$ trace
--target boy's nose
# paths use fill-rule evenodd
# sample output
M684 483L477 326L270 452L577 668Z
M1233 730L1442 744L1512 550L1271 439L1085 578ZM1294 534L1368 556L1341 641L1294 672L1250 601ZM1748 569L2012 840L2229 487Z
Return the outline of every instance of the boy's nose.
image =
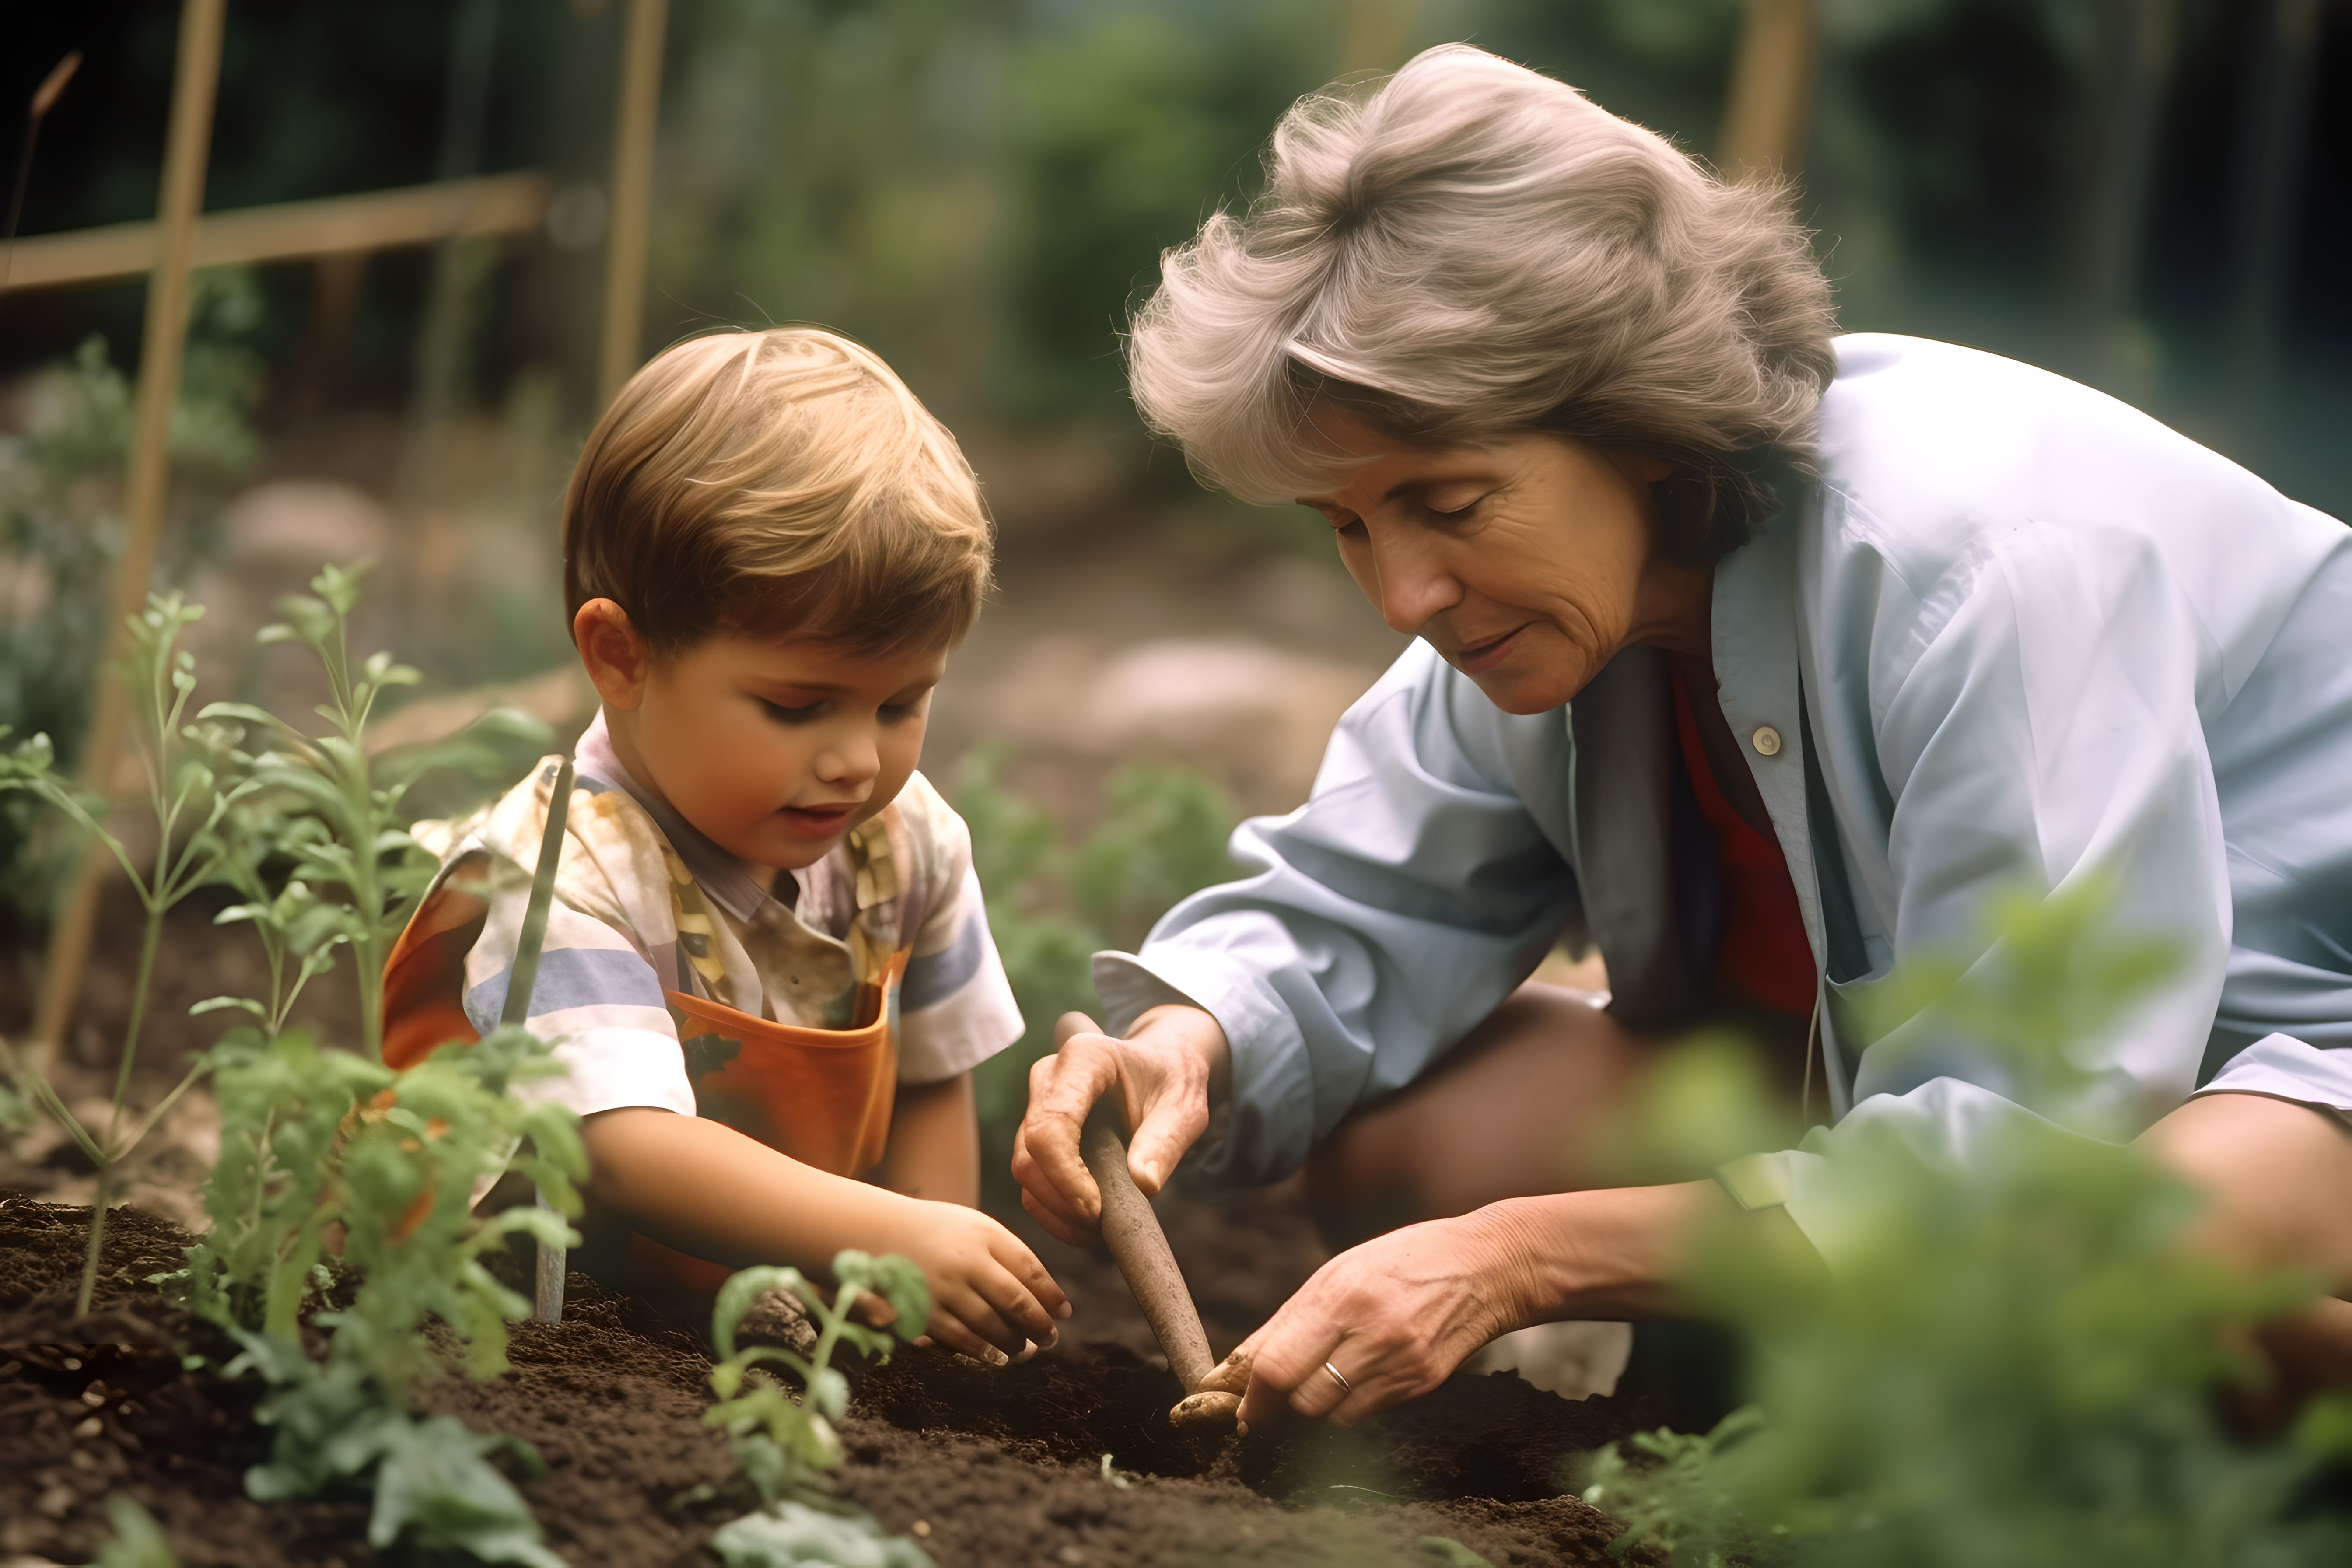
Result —
M814 770L817 777L828 783L861 783L875 776L879 771L878 749L872 735L863 729L835 737L817 757Z

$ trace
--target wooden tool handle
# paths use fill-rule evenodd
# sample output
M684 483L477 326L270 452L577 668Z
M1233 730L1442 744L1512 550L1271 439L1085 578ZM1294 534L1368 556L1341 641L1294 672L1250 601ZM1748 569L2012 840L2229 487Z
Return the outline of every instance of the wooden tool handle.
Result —
M1099 1117L1087 1124L1082 1138L1082 1155L1100 1191L1102 1202L1101 1233L1187 1394L1193 1393L1214 1364L1202 1324L1154 1211L1131 1179L1123 1142L1108 1123Z

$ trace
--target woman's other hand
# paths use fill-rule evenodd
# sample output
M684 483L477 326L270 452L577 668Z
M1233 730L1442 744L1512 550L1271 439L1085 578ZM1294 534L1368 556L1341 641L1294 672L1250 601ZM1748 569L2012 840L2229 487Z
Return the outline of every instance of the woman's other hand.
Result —
M1565 1317L1622 1321L1668 1314L1677 1308L1672 1287L1691 1227L1697 1223L1758 1225L1809 1259L1812 1250L1781 1210L1740 1215L1713 1181L1635 1188L1600 1189L1496 1202L1465 1215L1410 1225L1335 1257L1203 1383L1204 1387L1244 1394L1241 1419L1255 1428L1276 1420L1286 1409L1349 1426L1437 1386L1471 1353L1501 1332Z
M1329 1260L1203 1384L1244 1393L1240 1419L1254 1429L1276 1421L1285 1408L1347 1426L1437 1387L1461 1363L1493 1338L1535 1319L1538 1273L1517 1228L1490 1210L1405 1226L1355 1247Z
M1129 1168L1138 1186L1148 1196L1158 1193L1180 1159L1207 1127L1213 1104L1223 1097L1230 1074L1230 1051L1223 1030L1210 1013L1172 1004L1142 1014L1125 1039L1104 1034L1091 1018L1068 1013L1056 1024L1057 1051L1031 1068L1029 1103L1016 1138L1011 1170L1022 1187L1024 1206L1055 1237L1076 1245L1090 1244L1098 1231L1101 1196L1080 1155L1079 1134L1095 1102L1116 1091L1129 1128Z

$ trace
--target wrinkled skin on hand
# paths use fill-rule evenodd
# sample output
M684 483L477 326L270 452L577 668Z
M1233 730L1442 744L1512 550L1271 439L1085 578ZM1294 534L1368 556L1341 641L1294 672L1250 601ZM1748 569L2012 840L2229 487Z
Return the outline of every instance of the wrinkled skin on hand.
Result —
M1080 1152L1080 1133L1096 1101L1115 1094L1129 1129L1129 1171L1145 1196L1156 1195L1181 1157L1208 1126L1213 1100L1222 1095L1229 1060L1224 1035L1211 1016L1196 1007L1156 1007L1139 1018L1126 1038L1108 1036L1083 1014L1067 1014L1056 1024L1057 1051L1031 1068L1029 1104L1016 1138L1011 1171L1022 1186L1024 1207L1056 1237L1073 1245L1091 1245L1098 1232L1102 1198Z
M1287 1411L1348 1426L1433 1389L1487 1341L1528 1321L1534 1281L1522 1247L1488 1210L1468 1215L1411 1226L1365 1243L1331 1259L1264 1325L1202 1381L1202 1390L1242 1393L1239 1418L1244 1428L1271 1423ZM1326 1363L1339 1368L1348 1385L1326 1372Z

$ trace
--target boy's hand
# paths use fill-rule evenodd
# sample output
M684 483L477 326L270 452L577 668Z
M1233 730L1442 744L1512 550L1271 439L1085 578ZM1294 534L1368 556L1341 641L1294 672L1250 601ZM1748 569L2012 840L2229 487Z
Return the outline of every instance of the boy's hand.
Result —
M933 1303L927 1335L941 1346L976 1359L998 1363L1023 1353L1029 1344L1050 1349L1057 1341L1056 1320L1070 1316L1071 1303L1031 1250L1001 1224L978 1211L946 1203L908 1199L903 1222L879 1250L902 1253L923 1268Z
M1032 1066L1029 1103L1017 1136L1011 1171L1023 1188L1023 1206L1057 1238L1082 1247L1094 1241L1101 1218L1100 1194L1082 1159L1078 1140L1088 1113L1098 1100L1116 1094L1129 1129L1129 1166L1138 1187L1147 1197L1157 1194L1183 1154L1208 1127L1213 1104L1225 1094L1231 1055L1224 1033L1213 1016L1199 1008L1169 1004L1143 1013L1124 1040L1100 1033L1094 1021L1078 1013L1066 1014L1056 1026L1057 1052Z

